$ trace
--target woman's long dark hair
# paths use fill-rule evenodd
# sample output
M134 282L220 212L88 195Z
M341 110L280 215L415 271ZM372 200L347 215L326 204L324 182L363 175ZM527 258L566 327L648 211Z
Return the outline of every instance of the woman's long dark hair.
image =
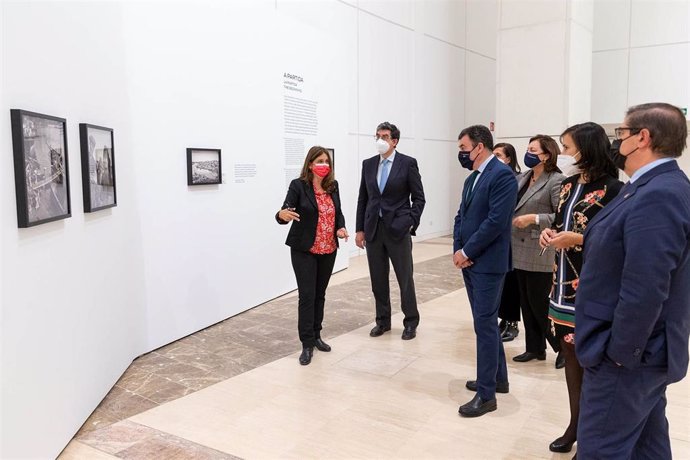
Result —
M499 143L494 145L494 151L498 148L502 149L505 156L510 160L508 165L516 174L521 172L520 166L517 160L517 156L516 151L513 145L508 143Z
M587 122L574 125L566 129L561 135L561 140L566 133L571 137L576 147L580 153L580 159L575 163L586 176L590 182L598 179L606 175L610 176L614 178L618 178L618 169L610 158L609 154L610 148L610 141L603 127L593 122Z
M326 192L331 193L335 190L335 186L334 169L329 151L325 148L320 146L312 146L309 150L305 158L305 160L299 179L312 185L314 176L312 170L309 168L316 159L323 154L326 154L328 158L328 163L331 168L329 174L323 178L321 186Z

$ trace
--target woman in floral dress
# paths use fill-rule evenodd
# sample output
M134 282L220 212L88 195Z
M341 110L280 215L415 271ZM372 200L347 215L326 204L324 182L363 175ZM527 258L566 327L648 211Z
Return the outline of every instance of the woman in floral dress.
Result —
M618 171L609 157L610 143L604 129L598 124L589 122L571 126L561 135L562 155L573 156L580 173L567 178L562 183L558 208L553 226L543 231L539 242L543 248L551 247L556 249L556 255L549 311L552 332L559 340L565 360L565 370L571 414L570 422L564 434L551 443L549 447L552 452L569 452L577 438L577 427L579 412L579 403L583 372L575 354L575 301L582 263L582 247L585 228L595 215L618 194L623 184L618 179Z

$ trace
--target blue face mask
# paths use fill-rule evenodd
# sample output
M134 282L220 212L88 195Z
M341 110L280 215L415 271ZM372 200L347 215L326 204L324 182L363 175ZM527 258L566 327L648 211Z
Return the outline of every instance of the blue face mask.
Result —
M541 161L538 156L538 155L530 152L526 152L524 156L524 160L525 166L529 168L533 168L541 163Z

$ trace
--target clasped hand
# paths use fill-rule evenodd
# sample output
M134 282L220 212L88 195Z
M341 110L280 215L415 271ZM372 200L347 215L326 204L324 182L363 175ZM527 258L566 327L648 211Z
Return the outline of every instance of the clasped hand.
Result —
M583 243L582 242L582 235L576 232L568 231L557 232L555 229L547 228L541 232L539 243L542 248L552 247L558 250L563 249L568 249Z
M464 256L461 250L457 250L453 255L453 262L456 267L457 268L462 269L470 267L473 263L470 259Z

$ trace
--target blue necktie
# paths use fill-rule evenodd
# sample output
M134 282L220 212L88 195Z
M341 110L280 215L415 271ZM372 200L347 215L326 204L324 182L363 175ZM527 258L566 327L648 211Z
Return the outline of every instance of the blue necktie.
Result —
M379 184L379 189L381 193L382 193L385 187L386 183L388 179L389 172L389 168L390 160L388 159L384 159L381 166L381 174Z

